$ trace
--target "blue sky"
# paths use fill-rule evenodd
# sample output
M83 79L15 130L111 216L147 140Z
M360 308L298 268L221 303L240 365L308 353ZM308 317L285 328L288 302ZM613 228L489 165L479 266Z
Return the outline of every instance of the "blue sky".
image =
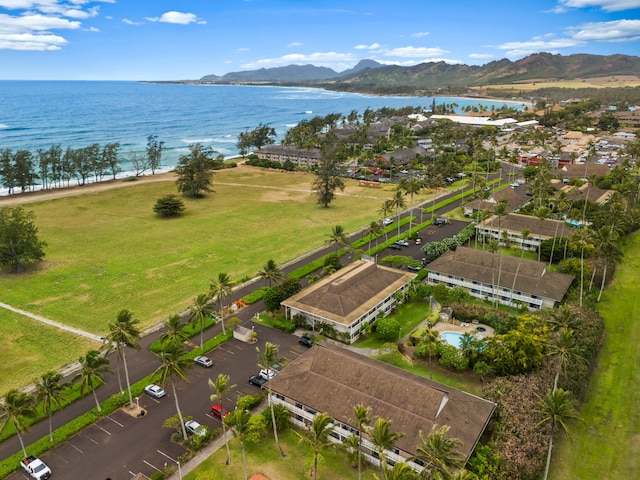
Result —
M544 51L566 55L577 53L640 55L640 0L250 0L0 0L0 79L143 80L167 80L196 79L204 75L308 63L341 71L352 67L361 59L373 59L382 63L408 66L431 61L480 65L503 58L515 60L536 52Z

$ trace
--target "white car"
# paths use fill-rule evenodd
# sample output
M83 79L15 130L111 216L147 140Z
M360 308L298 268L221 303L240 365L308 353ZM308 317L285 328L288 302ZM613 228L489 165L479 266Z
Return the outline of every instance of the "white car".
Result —
M200 424L194 420L190 420L185 423L185 427L188 433L192 435L197 435L201 437L205 437L208 433L206 427Z
M260 372L260 376L265 379L269 380L273 378L277 375L277 371L272 369L262 369Z
M164 397L166 394L164 390L159 386L155 384L150 384L144 388L145 392L152 397L158 399Z
M198 356L194 358L194 363L195 363L206 368L213 366L213 361L209 358L205 356Z
M389 218L384 218L382 222L384 226L387 226L393 223L393 219Z
M395 242L397 244L404 247L408 247L409 246L409 242L405 240L399 240Z

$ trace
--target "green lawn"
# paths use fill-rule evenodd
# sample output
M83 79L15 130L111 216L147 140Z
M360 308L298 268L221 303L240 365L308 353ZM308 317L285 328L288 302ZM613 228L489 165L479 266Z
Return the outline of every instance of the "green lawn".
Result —
M24 387L38 377L48 369L53 369L57 370L70 363L86 353L91 348L98 348L100 345L90 340L43 324L31 319L4 309L0 309L0 370L0 395L12 388Z
M400 339L407 335L421 322L427 319L431 314L431 308L429 303L420 303L416 302L403 305L396 312L388 316L391 318L396 318L401 326ZM353 345L358 348L379 348L384 342L378 339L375 334L371 334L365 339L357 342Z
M103 334L120 309L127 308L147 327L187 308L198 294L207 292L210 281L220 272L229 273L235 281L254 276L270 258L281 264L324 244L333 226L340 224L348 231L354 231L380 216L377 212L383 199L391 197L391 192L358 186L356 182L347 181L347 189L327 208L321 208L309 192L312 176L265 171L246 167L217 173L214 179L215 192L200 200L185 200L187 209L184 218L166 220L154 216L152 209L157 197L176 192L174 181L141 183L110 190L25 205L25 210L35 212L40 237L48 243L46 260L38 272L22 275L0 275L0 301L21 309L98 334ZM72 362L94 345L82 339L0 309L0 339L5 340L0 358L7 358L0 370L0 393L12 387L28 385L36 375Z
M278 451L272 435L267 435L266 439L256 443L246 445L247 472L249 477L255 472L261 473L271 480L295 480L313 478L309 476L310 468L313 463L313 454L310 447L300 442L298 438L291 430L278 437L287 457L282 457ZM231 462L229 466L225 465L226 459L226 450L222 448L212 455L193 471L183 476L184 480L215 480L238 479L244 478L240 445L237 439L233 439L229 444L231 448ZM346 480L357 479L357 470L350 466L347 454L333 449L322 450L317 476L318 480ZM374 480L373 472L377 470L368 464L363 471L362 479L367 480Z
M638 356L640 337L640 298L638 294L638 279L640 275L640 235L635 234L625 253L625 258L618 268L615 279L598 306L598 310L604 319L606 331L604 343L597 359L597 364L590 383L586 400L581 410L583 422L571 425L573 440L562 439L556 445L550 478L557 480L632 479L640 478L640 388L640 371L638 367Z

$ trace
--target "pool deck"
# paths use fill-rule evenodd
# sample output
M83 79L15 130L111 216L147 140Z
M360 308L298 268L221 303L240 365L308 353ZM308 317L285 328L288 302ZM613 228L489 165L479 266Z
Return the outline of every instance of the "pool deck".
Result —
M434 330L440 332L450 331L462 334L467 333L476 333L478 338L488 337L494 335L494 329L486 324L477 323L466 323L455 320L451 322L439 321L431 328ZM483 332L479 332L475 329L478 327L482 327L487 330Z

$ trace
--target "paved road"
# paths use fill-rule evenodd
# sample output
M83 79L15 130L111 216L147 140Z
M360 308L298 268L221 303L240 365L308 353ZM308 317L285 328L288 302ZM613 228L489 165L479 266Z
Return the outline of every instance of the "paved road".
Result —
M163 420L175 414L175 407L169 384L167 387L168 396L158 401L145 395L139 398L139 404L149 412L143 418L135 418L122 411L118 411L102 419L58 447L41 456L50 465L57 479L70 479L103 480L108 477L114 480L129 480L134 473L143 472L147 477L179 457L185 450L170 442L170 431L162 427ZM210 406L207 378L214 378L220 373L230 374L232 384L237 384L223 403L230 408L239 395L255 392L255 388L247 384L248 376L257 372L255 347L232 339L209 354L215 363L211 369L195 367L188 372L189 384L178 382L176 386L181 410L201 423L216 428L220 422L208 413ZM135 382L152 372L159 366L159 361L148 349L161 333L157 331L142 338L140 350L127 349L127 360L131 382ZM257 346L263 346L266 340L280 345L280 353L291 361L305 350L297 342L297 337L256 325L259 341ZM53 429L57 428L95 407L93 396L88 396L53 416ZM467 225L463 222L456 221L441 227L430 226L419 233L423 242L436 241L452 236ZM283 271L287 273L332 251L333 247L326 246L283 266ZM252 316L265 309L261 301L239 310L235 315L246 325L250 325ZM26 446L48 434L48 423L44 421L35 425L24 436ZM118 392L118 384L115 376L106 376L104 385L97 392L101 401ZM0 443L0 458L6 458L21 449L18 440L15 436ZM419 246L413 243L399 252L390 249L382 254L397 254L410 255L417 259L423 256ZM230 297L230 301L240 298L261 286L262 281L255 281L241 287ZM210 339L222 330L219 324L205 332L205 338ZM7 478L11 480L26 478L21 470ZM350 243L363 236L360 231L349 238ZM443 194L438 201L456 194ZM446 207L447 211L457 207L457 203ZM115 358L112 354L109 359L115 365ZM71 381L71 374L65 381Z

